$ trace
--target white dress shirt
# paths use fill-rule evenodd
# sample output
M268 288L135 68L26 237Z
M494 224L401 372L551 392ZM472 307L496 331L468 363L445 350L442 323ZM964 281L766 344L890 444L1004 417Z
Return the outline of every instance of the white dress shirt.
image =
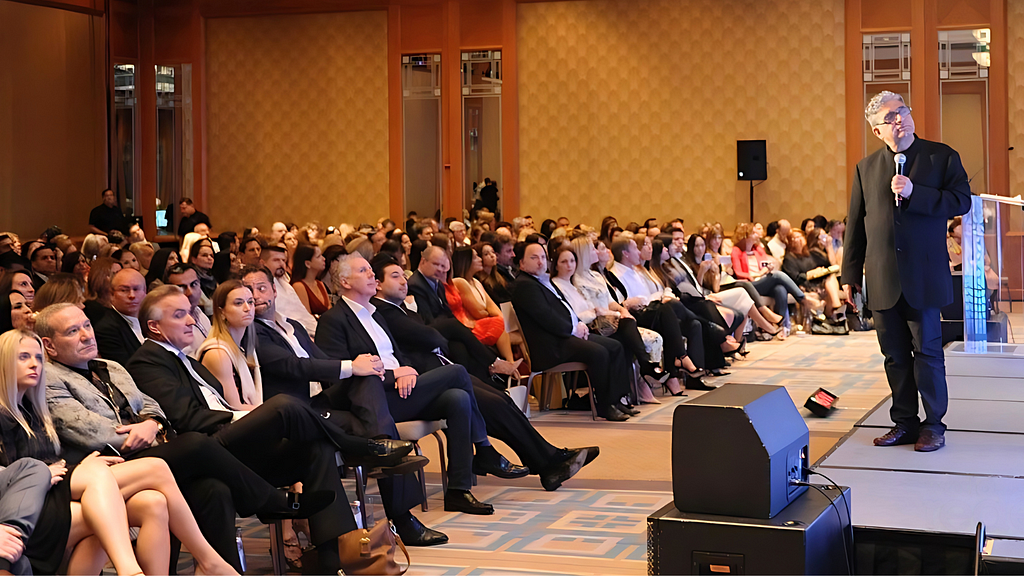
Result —
M295 289L282 278L275 278L274 283L277 291L276 306L277 311L285 317L296 320L304 327L311 338L314 338L316 333L317 321L309 312L298 297Z
M549 274L543 274L538 276L535 276L539 282L558 297L559 300L569 312L572 320L573 331L575 334L576 326L580 323L580 319L573 308L551 283Z
M371 315L377 310L372 304L362 305L343 295L342 300L348 305L373 341L383 365L386 370L395 370L401 366L394 353L394 347L386 332Z
M197 354L198 350L209 334L212 328L212 325L210 320L197 305L189 312L195 322L192 328L194 340L192 344L183 350L184 353L198 360Z
M640 272L633 268L616 262L609 269L621 282L627 293L624 297L628 298L635 297L639 298L644 306L653 301L659 301L664 294L661 288L653 285L648 279L642 276Z

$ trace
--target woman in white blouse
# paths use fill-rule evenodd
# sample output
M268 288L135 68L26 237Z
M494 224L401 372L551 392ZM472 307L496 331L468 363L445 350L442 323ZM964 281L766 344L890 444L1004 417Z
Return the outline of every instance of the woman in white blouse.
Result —
M604 275L592 268L606 264L611 258L611 253L600 239L595 243L586 235L571 240L572 272L568 272L569 262L560 263L562 259L569 259L560 252L555 257L555 274L551 281L564 292L568 292L562 287L570 281L582 299L580 308L593 310L596 315L619 316L618 331L610 336L620 340L626 349L634 353L648 384L653 386L655 382L662 382L673 395L683 396L683 387L676 376L666 378L662 373L647 374L643 372L645 363L642 355L637 352L631 328L636 326L636 321L627 309L612 299ZM663 339L657 332L643 328L635 328L641 337L649 363L655 365L663 359ZM665 358L668 375L677 365L690 374L699 371L686 355L676 358ZM570 299L570 303L581 318L576 304Z
M262 383L254 345L256 337L253 325L255 306L252 292L238 280L230 280L221 284L214 293L213 302L214 311L210 334L197 350L197 356L202 364L221 382L224 398L234 410L252 410L262 403ZM242 346L243 339L247 342L244 350Z

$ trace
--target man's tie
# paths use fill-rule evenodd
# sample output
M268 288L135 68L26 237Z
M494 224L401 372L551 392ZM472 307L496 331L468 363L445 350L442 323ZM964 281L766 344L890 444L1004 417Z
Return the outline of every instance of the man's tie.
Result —
M447 300L444 284L439 281L435 281L435 290L438 297L442 305L442 308L446 310L450 310Z
M212 392L223 407L229 411L234 411L220 393L200 376L192 366L188 358L183 352L179 351L177 356L184 364L189 373L200 385L202 387Z

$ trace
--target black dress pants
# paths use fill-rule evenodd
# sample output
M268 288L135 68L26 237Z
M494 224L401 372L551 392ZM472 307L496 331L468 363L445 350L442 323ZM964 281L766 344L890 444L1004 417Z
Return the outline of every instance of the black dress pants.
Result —
M519 408L515 406L509 395L496 389L475 377L471 376L475 398L486 425L487 435L502 441L516 453L523 465L528 467L533 474L541 473L557 463L555 457L558 449L551 444L537 431Z
M465 366L467 371L486 382L489 377L489 367L498 357L494 350L485 345L476 338L472 331L456 319L439 317L434 320L430 325L449 341L449 357L452 362Z
M622 345L628 356L631 355L641 364L650 362L652 361L644 343L641 334L639 333L636 319L632 318L620 318L618 324L617 330L609 336L617 341Z
M315 545L327 543L357 527L340 478L334 453L340 449L343 453L365 455L369 453L366 439L351 436L327 421L299 399L281 394L271 398L244 417L221 428L214 437L242 462L273 486L285 486L301 481L309 491L326 490L333 491L337 496L333 504L308 519Z
M394 372L387 369L383 385L392 417L397 422L420 420L446 420L447 427L444 432L448 442L447 450L448 460L448 489L470 490L472 486L472 472L473 444L487 440L486 425L477 405L469 375L463 367L457 364L444 366L419 375L413 390L406 398L401 398L395 386Z
M873 312L876 333L884 359L884 366L892 394L893 404L890 412L891 420L912 433L918 432L919 428L929 428L942 434L946 428L942 421L948 406L948 397L941 337L940 309L936 308L915 309L901 296L894 308ZM926 415L924 421L920 421L918 407L918 393Z
M665 307L670 307L683 326L688 326L692 331L695 320L700 328L699 333L696 338L692 340L688 339L688 352L693 350L693 342L701 342L702 364L691 353L690 358L697 367L709 369L725 367L725 357L719 346L726 340L727 333L721 326L695 313L678 300L673 300L661 305Z
M605 407L617 405L620 399L629 393L629 380L631 376L631 369L621 344L614 339L591 333L586 340L571 336L562 345L562 354L557 363L579 362L588 365L587 375L595 396L595 403L599 413L603 413Z

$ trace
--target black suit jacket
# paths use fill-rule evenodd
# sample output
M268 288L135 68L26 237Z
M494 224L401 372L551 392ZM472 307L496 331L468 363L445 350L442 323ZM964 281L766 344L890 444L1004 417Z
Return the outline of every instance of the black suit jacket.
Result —
M39 275L33 271L30 270L29 273L33 287L34 291L38 292L45 283L46 281Z
M433 324L436 318L455 318L447 302L446 297L440 297L428 280L417 270L412 275L408 280L408 290L410 295L414 296L417 306L418 312L427 324Z
M848 220L844 241L842 284L859 284L863 269L871 310L884 310L895 306L902 294L909 305L917 309L941 307L952 302L952 284L946 246L947 220L969 211L971 199L969 182L958 153L947 145L918 138L904 153L907 158L904 171L913 184L912 194L896 206L890 182L896 173L893 152L886 146L859 162L854 176Z
M194 431L210 435L232 421L232 412L209 409L198 383L175 355L153 341L146 341L132 357L125 366L140 389L146 394L157 401L175 430L180 433ZM223 394L223 389L217 378L203 365L190 357L186 357L196 372L219 393Z
M385 301L379 298L375 298L371 301L386 323L385 327L394 337L394 342L403 349L403 354L411 361L411 366L421 373L440 367L442 363L434 350L439 349L446 355L448 350L448 340L436 329L427 325L417 313Z
M574 327L571 314L557 295L547 288L536 278L530 274L520 272L513 286L512 303L530 351L532 370L536 371L545 370L561 363L563 345L572 335Z
M128 323L117 311L110 308L106 308L100 311L94 307L95 318L90 318L94 329L99 354L104 359L116 362L124 366L136 351L140 349L141 344Z
M343 300L321 316L318 321L315 342L329 357L344 360L352 360L363 354L377 355L378 351L374 342L352 310ZM401 366L413 366L411 359L404 355L379 308L372 316L383 329L391 341L395 356Z
M296 321L289 319L288 322L293 326L295 335L300 345L309 355L308 359L299 358L290 345L276 330L259 320L255 321L255 329L257 337L256 348L263 380L264 400L279 394L286 394L309 401L309 381L319 381L324 388L339 382L340 370L340 363L327 355L310 339L305 329Z

